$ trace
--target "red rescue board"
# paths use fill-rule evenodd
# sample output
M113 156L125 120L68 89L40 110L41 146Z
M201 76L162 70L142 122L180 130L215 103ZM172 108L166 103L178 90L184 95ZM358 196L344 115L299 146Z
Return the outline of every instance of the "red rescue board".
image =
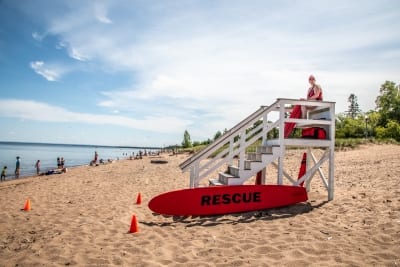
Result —
M213 215L246 212L286 206L302 202L307 201L308 197L305 188L297 186L275 185L240 185L236 186L221 186L209 187L186 189L168 192L159 195L150 200L148 206L154 212L166 215L188 216Z

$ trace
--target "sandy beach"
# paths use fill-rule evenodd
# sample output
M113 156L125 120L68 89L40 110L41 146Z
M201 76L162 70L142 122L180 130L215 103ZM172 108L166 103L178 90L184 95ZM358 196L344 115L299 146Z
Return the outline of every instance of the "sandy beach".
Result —
M256 212L210 217L166 217L154 214L147 206L150 199L160 193L176 189L188 188L190 174L180 172L179 164L189 156L185 154L174 156L166 154L161 156L168 164L151 164L152 158L146 157L141 160L122 160L109 164L95 167L85 166L70 169L65 174L25 178L0 183L0 266L226 266L400 266L400 145L368 145L354 150L335 152L335 192L333 201L327 202L327 194L317 179L313 180L308 202L284 208L265 210L260 218ZM303 150L293 150L286 153L294 170L298 170ZM133 215L137 217L139 233L128 233ZM26 199L31 201L31 210L22 212ZM136 205L136 199L140 192L143 203Z

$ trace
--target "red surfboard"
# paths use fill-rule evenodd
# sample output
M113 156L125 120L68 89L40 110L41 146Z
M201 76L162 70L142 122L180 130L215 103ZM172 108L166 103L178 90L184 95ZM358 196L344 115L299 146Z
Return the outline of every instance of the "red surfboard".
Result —
M296 123L295 123L287 122L289 123L285 123L284 136L285 138L289 137L289 136L292 132L296 125ZM302 113L300 105L295 105L290 116L290 118L301 118Z
M159 195L150 200L148 205L151 210L156 213L167 215L188 216L213 215L246 212L286 206L301 202L307 201L308 197L305 188L297 186L275 185L238 185L236 186L221 186L209 187L186 189L168 192Z

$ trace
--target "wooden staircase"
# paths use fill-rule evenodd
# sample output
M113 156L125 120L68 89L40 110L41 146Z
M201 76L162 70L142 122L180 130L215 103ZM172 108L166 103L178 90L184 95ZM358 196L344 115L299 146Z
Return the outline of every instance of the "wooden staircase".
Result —
M246 153L246 158L244 161L244 166L241 170L240 166L229 165L226 172L218 172L218 179L209 179L209 185L241 185L247 180L254 176L258 172L262 170L266 166L275 161L280 155L280 147L274 146L260 146L256 148L256 152Z
M241 185L271 164L278 168L276 184L283 184L283 178L287 178L292 185L296 185L304 181L309 191L310 183L315 173L319 173L328 193L328 200L333 200L334 154L335 118L335 102L328 102L286 99L278 99L270 106L262 106L252 114L240 122L204 149L190 157L179 165L182 171L190 171L190 188L202 186L201 181L208 178L208 185L212 186L227 185ZM288 146L305 147L313 162L309 160L307 164L307 172L300 181L289 176L284 169L284 157ZM316 140L292 138L285 138L283 131L285 123L295 123L300 127L321 127L327 130L327 140ZM290 118L286 115L291 111L294 105L314 106L315 108L308 114L306 119L298 119ZM326 149L323 157L318 161L312 153L311 148L319 148ZM323 173L320 166L328 160L329 162L329 175L327 179ZM254 152L248 152L248 148L261 140L261 145L256 148ZM279 136L272 137L271 131L279 132ZM217 172L224 168L225 171Z

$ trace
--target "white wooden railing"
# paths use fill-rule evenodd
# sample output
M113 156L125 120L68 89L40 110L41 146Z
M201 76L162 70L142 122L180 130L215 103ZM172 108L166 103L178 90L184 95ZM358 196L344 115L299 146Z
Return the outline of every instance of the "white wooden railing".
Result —
M327 188L329 200L333 199L333 181L334 169L333 165L334 155L335 115L335 102L299 100L279 98L271 106L262 106L257 110L225 133L219 138L202 150L193 155L179 165L182 171L190 171L190 188L198 187L201 181L213 174L224 166L232 165L234 158L239 158L239 177L244 173L244 163L246 156L246 149L251 145L261 138L263 146L280 146L278 164L274 163L278 169L277 184L282 184L285 176L294 184L298 182L284 174L284 159L286 147L291 146L319 147L328 148L324 155L323 159L316 163L317 167L310 168L310 171L303 180L308 181L307 186L316 171L321 172L320 165L329 159L329 178L322 177L323 181ZM296 123L299 127L318 126L327 129L327 139L323 140L292 138L284 138L284 130L279 131L279 138L267 139L267 134L274 129L284 129L286 121ZM287 116L294 105L302 105L315 108L308 112L307 118L303 119L294 119ZM253 126L259 121L263 122L256 127ZM323 111L325 117L320 117ZM213 155L212 159L207 160L211 155Z

